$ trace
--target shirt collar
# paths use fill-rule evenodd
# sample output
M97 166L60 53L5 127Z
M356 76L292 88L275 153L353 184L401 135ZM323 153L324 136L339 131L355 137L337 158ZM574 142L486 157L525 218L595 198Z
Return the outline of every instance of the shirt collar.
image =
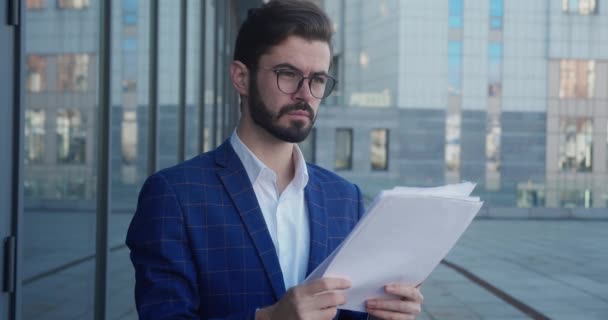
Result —
M273 178L273 182L276 182L276 173L262 162L242 141L239 137L235 128L230 138L230 142L235 152L242 162L249 179L253 186L260 177L263 171L268 171ZM309 177L305 160L301 151L297 144L294 144L293 159L294 160L295 172L294 178L290 184L293 183L296 188L300 189L304 189L308 182Z

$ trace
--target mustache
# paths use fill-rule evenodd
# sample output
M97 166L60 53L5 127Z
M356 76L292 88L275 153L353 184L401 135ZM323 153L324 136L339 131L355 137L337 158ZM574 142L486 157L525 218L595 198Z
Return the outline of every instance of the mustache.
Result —
M287 114L294 111L306 111L311 122L314 121L314 112L311 106L307 103L295 103L297 104L292 104L284 106L279 112L277 116L277 120L278 119Z

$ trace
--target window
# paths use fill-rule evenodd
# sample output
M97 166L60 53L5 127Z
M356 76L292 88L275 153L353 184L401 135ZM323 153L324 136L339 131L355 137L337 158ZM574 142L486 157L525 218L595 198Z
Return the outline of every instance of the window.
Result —
M137 89L138 62L137 51L137 42L136 38L131 37L127 37L122 40L122 86L123 92L135 92Z
M315 150L316 144L316 128L313 128L307 138L303 141L298 144L301 151L306 161L310 163L315 163L316 159L316 154Z
M460 172L460 142L461 130L460 132L461 124L461 116L460 112L452 112L448 111L446 122L446 135L445 158L446 170L447 172L458 173Z
M388 129L375 129L371 131L371 166L372 170L388 170Z
M46 90L47 58L43 56L37 55L28 55L27 58L26 85L26 90L29 92L41 92Z
M135 111L124 111L123 116L121 127L121 140L122 160L123 164L134 164L136 159L137 151L137 121L136 117L137 115Z
M490 28L493 29L502 29L503 19L503 0L491 0L490 3Z
M462 28L463 24L463 0L449 0L449 18L448 22L449 24L449 28L454 29Z
M348 170L352 169L352 129L336 129L335 146L335 170Z
M137 0L122 0L122 10L123 24L126 25L136 25L137 23Z
M487 119L486 136L486 172L499 172L500 168L500 155L501 137L501 133L500 114L489 114Z
M44 9L46 6L46 0L27 0L26 3L26 7L28 10L39 9Z
M560 196L560 203L561 207L568 208L592 208L592 193L590 189L586 189L584 190L565 190L561 191Z
M571 13L575 14L586 15L597 14L597 0L562 0L562 11L566 13Z
M503 48L503 44L498 42L491 42L488 46L488 96L492 97L495 96L500 96L502 91L502 70Z
M89 54L65 54L57 57L57 89L60 91L85 91L88 89L89 67Z
M57 116L57 126L56 130L57 136L57 158L59 163L70 164L82 164L85 162L86 128L85 120L80 111L78 110L59 110Z
M461 95L462 81L462 41L449 41L448 44L448 93L451 95Z
M559 95L561 99L574 98L593 98L595 86L595 60L560 60L560 86Z
M593 124L591 119L587 118L570 118L568 119L561 119L560 124L560 136L559 155L558 159L559 163L559 168L564 172L588 172L592 171L592 152Z
M61 9L83 9L89 6L89 0L58 0L58 7Z
M25 150L25 154L24 158L26 163L40 163L43 161L44 151L44 139L46 131L45 128L45 110L39 110L29 109L25 111L25 129L24 127L25 139L24 144Z

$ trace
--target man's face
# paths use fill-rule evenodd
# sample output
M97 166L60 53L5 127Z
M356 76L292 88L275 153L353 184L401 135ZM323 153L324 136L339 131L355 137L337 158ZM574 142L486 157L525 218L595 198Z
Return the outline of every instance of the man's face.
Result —
M315 74L326 74L329 68L330 56L330 50L327 43L320 41L309 41L296 36L290 36L285 41L271 49L268 53L261 56L259 61L257 70L252 70L253 79L250 79L250 89L248 101L250 114L253 121L277 139L292 143L302 142L309 134L313 126L321 100L313 96L310 91L308 79L304 80L301 86L296 92L288 94L281 91L277 84L277 70L290 71L307 76Z

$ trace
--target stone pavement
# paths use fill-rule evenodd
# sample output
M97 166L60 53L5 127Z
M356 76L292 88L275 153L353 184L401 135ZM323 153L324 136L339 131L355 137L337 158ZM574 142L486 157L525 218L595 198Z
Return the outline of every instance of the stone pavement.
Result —
M608 221L546 220L475 220L450 253L446 260L464 269L508 297L509 303L462 273L444 264L439 265L421 287L425 298L421 320L459 320L494 319L498 320L535 319L513 305L514 300L547 319L572 319L576 320L597 319L608 320ZM93 297L93 261L89 260L67 269L30 282L23 287L23 319L92 319ZM109 319L137 319L133 296L133 271L129 260L128 249L117 247L110 256ZM113 216L112 244L121 244L130 216ZM62 264L51 260L63 256L50 247L46 252L44 265ZM30 239L30 245L43 250L45 243L34 243L35 239ZM25 262L35 264L35 256ZM49 219L48 223L64 219ZM36 239L46 239L38 234ZM30 267L30 273L36 267Z

